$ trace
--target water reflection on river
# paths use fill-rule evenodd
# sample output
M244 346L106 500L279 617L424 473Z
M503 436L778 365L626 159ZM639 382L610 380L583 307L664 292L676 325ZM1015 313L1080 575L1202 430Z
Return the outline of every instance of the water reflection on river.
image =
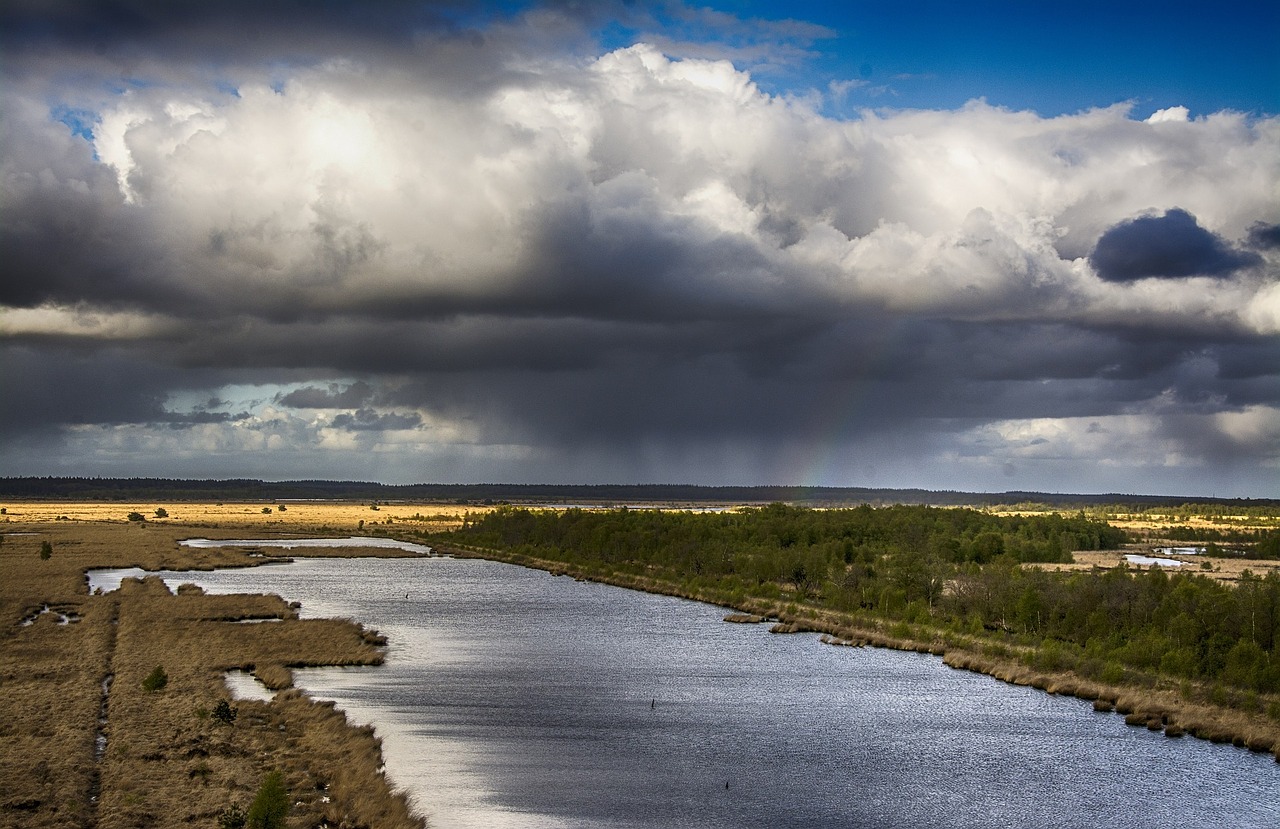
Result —
M1280 825L1280 766L1268 756L1127 727L1119 716L1094 714L1089 704L946 668L938 658L892 651L827 647L810 635L772 636L761 626L724 624L721 609L480 560L426 559L305 559L288 566L174 575L171 584L193 580L212 592L269 591L303 603L303 615L355 617L389 635L389 659L380 668L298 670L298 683L319 698L335 699L356 722L373 722L383 738L389 776L412 794L434 828L511 827L1274 827Z

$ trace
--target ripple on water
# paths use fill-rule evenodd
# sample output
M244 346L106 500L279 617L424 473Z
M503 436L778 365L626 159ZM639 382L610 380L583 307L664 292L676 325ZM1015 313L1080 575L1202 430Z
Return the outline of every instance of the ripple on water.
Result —
M388 635L388 661L378 668L297 670L294 681L314 696L336 700L355 722L372 722L383 739L390 779L411 793L437 829L481 827L959 827L1214 827L1280 826L1280 766L1269 757L1194 740L1172 740L1093 711L1089 703L998 682L986 676L948 669L937 657L901 652L824 646L815 635L774 636L759 626L724 624L724 608L571 580L487 561L416 557L412 559L302 559L285 567L171 575L217 592L273 592L302 603L304 615L354 617Z

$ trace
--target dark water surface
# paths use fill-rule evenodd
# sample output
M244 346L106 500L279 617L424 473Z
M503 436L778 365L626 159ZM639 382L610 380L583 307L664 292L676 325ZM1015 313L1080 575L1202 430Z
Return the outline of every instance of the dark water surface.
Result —
M356 722L371 722L384 739L388 775L412 796L433 827L1147 827L1280 827L1280 766L1269 756L1124 726L1121 716L1095 714L1089 704L946 668L937 657L884 650L828 647L811 635L770 635L764 626L724 624L721 608L589 583L489 561L432 559L301 559L292 565L168 575L172 584L193 580L212 592L268 591L303 603L303 616L350 616L382 631L391 640L387 664L379 668L297 670L297 683L318 698L334 699Z

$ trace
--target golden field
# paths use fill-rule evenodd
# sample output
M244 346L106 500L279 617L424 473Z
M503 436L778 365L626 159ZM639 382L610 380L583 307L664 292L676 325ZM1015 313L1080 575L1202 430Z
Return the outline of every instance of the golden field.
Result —
M264 595L210 596L189 585L172 594L159 579L127 580L118 592L89 596L84 573L91 567L197 568L251 566L262 561L237 548L189 550L176 541L195 535L277 534L287 526L216 506L203 513L188 505L170 511L207 517L244 515L243 522L195 526L171 521L128 522L125 516L143 506L58 504L6 507L0 566L0 825L11 827L160 827L217 826L219 814L232 805L247 809L265 774L282 770L292 803L289 826L420 828L423 824L382 777L380 744L370 729L354 728L330 705L316 703L294 690L283 690L271 703L231 700L224 681L225 670L248 669L273 688L289 689L294 666L376 664L382 660L381 637L350 620L297 618L296 610L277 597ZM159 666L168 677L165 687L148 692L142 681ZM220 722L210 714L225 700L239 711L233 723ZM239 624L243 619L274 619L274 624ZM45 541L53 548L47 560L40 553ZM331 524L342 511L332 511L323 518Z
M6 510L0 521L38 523L66 520L81 522L127 522L128 513L135 512L145 517L149 525L160 526L178 524L191 528L252 528L261 532L284 533L308 533L326 529L333 533L355 532L380 525L399 526L404 529L444 529L457 524L467 512L483 512L487 507L443 504L421 505L330 502L261 501L255 502L199 503L175 502L17 502L0 504ZM155 514L156 509L164 509L169 517L159 519Z

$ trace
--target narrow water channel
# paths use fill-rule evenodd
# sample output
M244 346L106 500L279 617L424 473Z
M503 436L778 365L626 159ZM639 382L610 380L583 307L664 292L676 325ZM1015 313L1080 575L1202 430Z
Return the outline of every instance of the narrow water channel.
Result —
M425 557L421 559L303 559L287 566L170 575L172 585L193 580L211 592L270 591L302 603L305 616L350 616L382 631L391 640L388 662L379 668L298 670L297 682L316 697L336 700L354 721L373 723L383 738L389 776L408 791L436 829L483 827L1098 827L1280 827L1280 766L1269 756L1128 727L1118 715L1095 714L1087 702L1050 695L945 667L937 657L884 650L830 647L811 635L770 635L763 626L725 624L719 607L589 583L493 562Z

